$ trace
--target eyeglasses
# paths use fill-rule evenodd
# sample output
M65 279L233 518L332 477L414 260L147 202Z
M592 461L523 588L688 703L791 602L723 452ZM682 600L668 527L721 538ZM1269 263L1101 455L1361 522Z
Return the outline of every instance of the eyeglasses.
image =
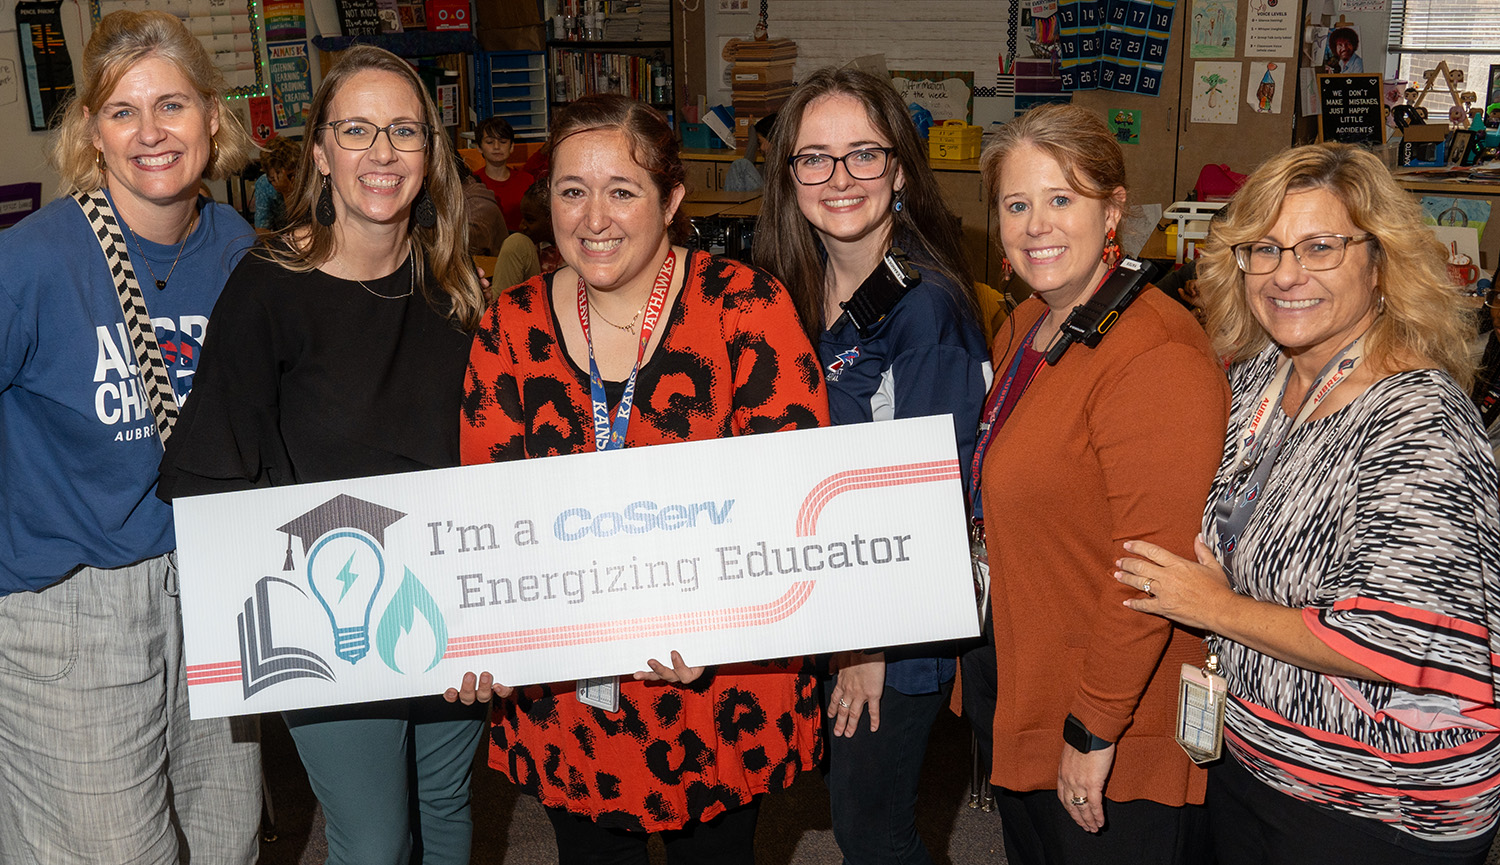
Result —
M895 151L892 147L870 147L852 151L839 158L820 153L801 154L789 157L787 161L796 180L803 185L819 185L827 182L832 178L837 164L842 163L850 177L856 180L875 180L884 176L889 166L889 155Z
M1232 248L1237 265L1244 273L1252 275L1264 275L1274 272L1280 265L1284 253L1290 250L1303 269L1310 272L1326 271L1338 267L1342 262L1348 245L1361 243L1375 239L1374 235L1367 234L1359 237L1331 234L1307 238L1290 247L1283 247L1263 242L1241 243Z
M365 121L345 119L327 123L320 127L333 130L335 140L340 148L352 151L364 151L370 149L381 132L385 132L391 146L396 150L406 152L420 151L426 148L432 127L425 123L410 121L395 122L383 127Z

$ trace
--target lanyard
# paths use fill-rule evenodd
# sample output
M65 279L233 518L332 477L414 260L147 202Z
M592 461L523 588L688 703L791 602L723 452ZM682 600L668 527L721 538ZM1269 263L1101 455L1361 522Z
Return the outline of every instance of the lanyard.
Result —
M578 284L578 314L588 349L591 393L596 452L623 448L632 411L636 379L649 342L663 310L675 267L675 252L669 249L654 283L642 321L636 362L626 383L623 395L612 420L602 378L597 365L590 332L586 286L581 275Z
M1011 388L1017 377L1025 354L1046 318L1047 313L1043 313L1029 331L1015 353L1004 378L993 387L987 400L971 465L971 494L973 518L977 521L983 521L980 479L985 454L994 434L1001 424L999 416ZM1028 389L1045 364L1039 362L1032 370L1030 376L1022 383L1018 398Z
M1288 421L1279 409L1285 395L1293 367L1289 359L1282 358L1275 374L1262 390L1258 404L1239 441L1229 487L1225 494L1214 506L1220 552L1226 571L1230 569L1239 538L1262 497L1262 492L1283 446L1292 432L1299 428L1336 387L1348 379L1363 361L1365 336L1361 336L1327 362L1304 396L1294 417ZM1279 435L1268 425L1276 418Z

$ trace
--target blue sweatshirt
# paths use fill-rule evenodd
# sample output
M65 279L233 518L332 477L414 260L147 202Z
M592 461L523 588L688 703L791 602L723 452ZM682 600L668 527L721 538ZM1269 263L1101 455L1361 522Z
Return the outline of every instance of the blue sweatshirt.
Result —
M827 382L832 423L842 424L947 414L952 414L959 459L965 479L974 450L978 423L992 375L988 348L978 325L961 305L956 288L943 275L914 261L923 279L902 298L867 340L861 338L853 325L847 322L823 334L817 348ZM886 683L903 694L932 693L954 676L955 662L951 657L938 657L940 646L899 646L887 652Z
M46 588L80 565L114 568L167 552L175 546L170 508L153 494L162 450L138 376L114 282L84 213L70 197L55 200L0 235L0 594ZM211 310L231 270L254 239L253 231L233 209L200 198L200 217L173 270L180 246L156 244L126 232L127 245L180 403L189 393ZM141 252L159 279L171 272L166 289L158 291Z

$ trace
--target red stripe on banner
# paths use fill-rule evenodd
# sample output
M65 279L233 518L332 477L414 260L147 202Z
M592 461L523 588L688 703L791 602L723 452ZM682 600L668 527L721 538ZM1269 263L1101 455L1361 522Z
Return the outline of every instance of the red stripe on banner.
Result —
M804 605L816 581L800 581L793 584L784 595L770 603L720 610L543 629L531 629L450 639L445 658L451 658L606 642L735 628L762 626L786 619Z
M957 460L948 460L851 470L832 474L815 485L805 498L799 510L796 529L798 538L815 534L817 521L822 511L832 499L843 493L855 490L930 482L961 478Z
M189 676L202 673L221 672L227 672L232 671L238 675L241 665L239 661L222 662L193 665L188 665L185 670Z

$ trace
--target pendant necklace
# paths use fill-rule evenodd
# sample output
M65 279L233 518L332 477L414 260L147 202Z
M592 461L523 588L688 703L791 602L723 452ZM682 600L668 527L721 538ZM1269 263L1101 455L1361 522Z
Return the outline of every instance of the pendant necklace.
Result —
M635 313L627 324L622 325L614 322L605 317L590 297L588 302L589 306L598 316L603 322L615 328L631 334L636 333L637 324L641 316L650 300L649 295L646 302Z
M166 278L156 278L154 271L134 231L126 225L127 230L129 230L143 261L147 267L158 291L165 289L180 259L187 240L191 235L197 220L197 213L195 212L190 220L187 231L183 237Z

